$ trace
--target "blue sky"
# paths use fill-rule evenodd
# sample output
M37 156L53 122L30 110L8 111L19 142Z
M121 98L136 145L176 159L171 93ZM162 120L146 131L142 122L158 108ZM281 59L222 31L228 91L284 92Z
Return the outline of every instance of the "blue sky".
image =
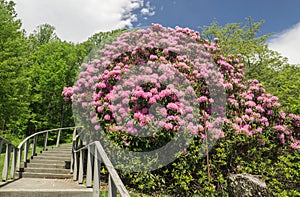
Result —
M224 25L228 23L244 22L246 17L251 16L254 21L266 20L261 29L261 34L274 33L276 34L268 41L269 47L280 52L289 58L292 63L300 64L300 58L298 54L300 50L300 0L287 0L283 1L269 0L254 0L250 1L240 0L142 0L13 0L17 3L16 8L19 17L23 22L23 27L29 34L39 25L46 23L50 24L56 27L57 34L64 40L75 42L82 42L95 33L102 31L107 31L115 29L127 27L132 28L139 27L146 27L154 23L159 23L167 27L176 27L174 26L188 27L195 30L199 30L198 26L208 25L214 20L218 21L219 25Z
M143 21L143 17L133 25L137 25L140 23L145 26L149 25L153 22L160 23L165 26L169 26L173 27L177 25L194 29L198 29L198 25L209 25L213 20L217 20L221 26L227 23L240 22L244 22L246 17L250 16L256 21L264 20L266 21L261 30L263 34L273 32L278 33L300 22L300 1L296 0L277 1L271 0L254 0L250 1L240 0L178 0L152 0L151 5L155 7L155 15Z

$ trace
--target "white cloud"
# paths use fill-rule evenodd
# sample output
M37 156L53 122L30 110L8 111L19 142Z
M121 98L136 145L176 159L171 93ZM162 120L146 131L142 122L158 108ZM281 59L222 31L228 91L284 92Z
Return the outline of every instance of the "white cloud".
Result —
M145 8L150 10L148 15L154 12L147 1L146 5L143 0L14 0L16 3L16 10L23 23L23 27L29 34L39 25L47 23L56 27L56 31L59 37L60 37L64 40L79 42L85 40L90 36L99 31L107 31L119 28L128 27L132 27L134 21L135 23L138 17L133 12L140 9L142 10Z
M156 8L151 6L149 1L147 2L145 7L140 10L142 11L140 11L142 15L146 15L151 16L155 15L155 10L154 9Z
M280 52L281 54L289 59L289 63L296 64L300 64L300 23L298 23L291 28L277 35L271 39L268 43L270 49Z

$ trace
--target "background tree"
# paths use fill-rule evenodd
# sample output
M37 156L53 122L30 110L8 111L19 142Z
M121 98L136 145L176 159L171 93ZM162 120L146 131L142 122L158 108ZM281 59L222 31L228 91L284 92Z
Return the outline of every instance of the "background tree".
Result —
M39 49L34 53L31 59L32 65L30 72L32 88L31 93L32 96L30 106L32 113L30 123L30 130L53 128L65 126L71 126L75 124L72 118L72 113L71 106L65 103L61 95L61 90L66 86L70 86L74 83L78 69L82 61L84 55L82 49L71 43L57 41L54 41L41 45Z
M124 33L128 31L127 29L119 29L115 30L106 32L100 32L95 34L88 38L88 40L79 44L79 46L84 48L85 52L87 55L83 61L86 62L88 62L96 58L97 58L98 54L97 51L100 49L104 48L105 44L109 44L113 42L119 36L123 33Z
M0 123L2 132L9 131L12 133L20 134L26 127L30 112L28 108L29 104L29 77L27 72L28 62L28 43L24 35L24 31L21 30L21 21L16 19L17 15L14 8L15 4L11 1L0 0L0 72Z
M263 25L264 21L254 22L252 18L248 17L243 25L243 23L230 23L220 27L216 21L209 26L203 26L199 27L201 31L202 38L212 41L217 38L215 41L221 48L220 54L226 57L231 54L241 54L243 58L242 61L245 65L245 77L248 79L258 79L264 86L268 92L273 94L279 98L284 109L289 112L299 114L300 102L300 94L298 90L300 82L299 74L300 70L299 66L291 65L288 63L288 59L279 53L268 48L267 40L271 34L260 35L260 27ZM294 77L290 77L291 71L292 69Z
M43 24L41 25L40 25L30 34L29 39L31 43L31 47L34 49L36 49L40 46L44 44L46 44L53 41L60 41L60 39L57 35L55 31L55 27L51 25L47 24Z

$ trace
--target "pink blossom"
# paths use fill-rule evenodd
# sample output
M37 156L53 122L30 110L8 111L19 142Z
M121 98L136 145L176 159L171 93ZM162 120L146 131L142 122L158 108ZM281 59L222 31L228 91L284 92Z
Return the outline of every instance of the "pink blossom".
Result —
M86 108L88 105L88 103L87 102L83 102L82 104L82 108Z
M150 60L157 60L159 58L155 55L150 55Z
M255 107L256 105L256 103L252 101L248 101L244 104L247 106L251 107Z
M174 110L174 111L178 110L178 106L174 103L168 103L166 107L169 109Z
M246 111L246 113L251 114L253 112L251 108L247 108Z
M108 114L107 114L104 116L104 120L108 120L107 121L111 119L110 115Z
M166 123L165 125L164 123L164 127L167 131L172 129L173 127L174 126L170 123Z
M101 82L102 83L98 83L97 87L99 88L103 88L102 89L107 87L107 85L105 83Z
M258 128L255 130L257 133L261 133L262 132L262 128Z
M200 103L205 102L208 100L206 96L201 96L201 97L196 100Z
M152 97L152 98L149 99L149 104L153 104L156 103L156 99Z
M94 129L95 127L95 131L96 129L97 131L101 129L101 127L99 125L95 125Z
M98 119L95 115L91 120L91 123L94 124L98 123Z
M273 127L275 130L283 132L285 131L285 128L281 125L277 125Z
M285 119L286 117L286 113L280 113L281 118Z
M295 142L290 145L292 148L296 149L300 149L300 142L298 141L299 142Z
M189 120L193 119L194 118L193 114L187 114L186 119Z
M262 107L261 105L257 105L256 108L257 111L260 112L264 112L265 111Z
M205 134L201 134L200 137L201 139L205 139L206 137L206 135Z

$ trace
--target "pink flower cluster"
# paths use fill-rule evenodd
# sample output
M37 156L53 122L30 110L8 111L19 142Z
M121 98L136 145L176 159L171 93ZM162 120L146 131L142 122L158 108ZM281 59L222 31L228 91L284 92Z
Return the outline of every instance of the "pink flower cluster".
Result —
M79 109L88 109L96 113L80 113L88 118L96 130L103 129L109 132L117 131L127 147L132 143L128 138L124 137L124 133L135 134L146 128L158 128L166 133L177 132L181 127L204 140L207 132L213 132L216 139L226 137L226 131L222 131L218 126L223 120L212 121L213 106L219 103L218 90L224 90L227 95L227 102L225 107L220 107L218 113L226 113L225 123L237 133L252 136L266 132L272 129L280 142L294 148L300 148L300 117L293 114L287 115L280 111L280 105L277 97L267 94L265 90L257 80L244 81L244 65L240 63L241 55L232 55L225 57L218 55L219 46L215 43L211 43L201 40L199 33L190 29L175 27L177 29L165 28L158 24L154 24L151 28L123 34L117 40L100 51L100 59L93 61L89 64L83 64L79 78L73 88L64 88L63 95L67 100L71 99Z
M72 87L64 87L63 91L62 92L62 96L63 96L65 101L71 101L72 100L71 97L73 96L74 92L74 88Z

